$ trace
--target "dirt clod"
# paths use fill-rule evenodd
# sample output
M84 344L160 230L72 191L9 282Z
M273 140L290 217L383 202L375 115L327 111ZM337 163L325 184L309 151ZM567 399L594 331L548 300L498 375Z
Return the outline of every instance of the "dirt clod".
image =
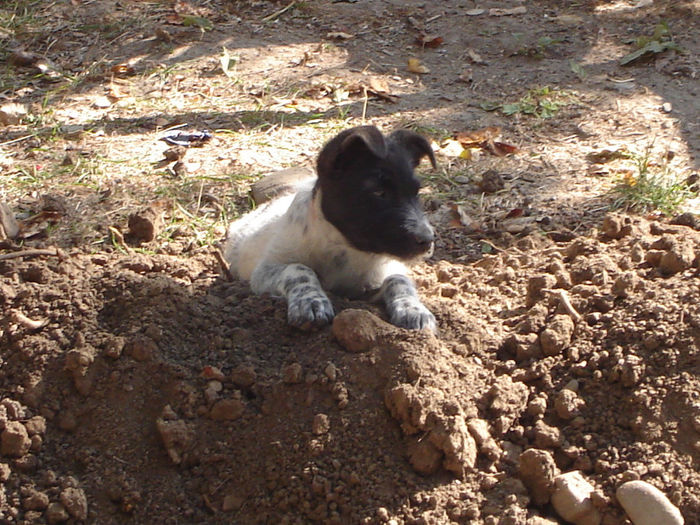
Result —
M21 457L29 452L31 445L31 440L25 426L20 421L6 421L5 427L0 435L0 453L5 456L14 457Z
M383 336L394 331L393 327L366 310L350 309L346 309L341 312L334 318L332 326L332 333L342 347L351 352L365 352L369 350L380 341Z
M534 503L540 507L548 503L554 490L554 479L559 473L557 466L552 455L549 451L536 449L528 449L521 454L519 458L519 474L522 481L528 489Z
M88 505L86 495L82 489L73 487L68 487L61 491L60 496L60 501L72 518L81 521L86 520L88 515Z

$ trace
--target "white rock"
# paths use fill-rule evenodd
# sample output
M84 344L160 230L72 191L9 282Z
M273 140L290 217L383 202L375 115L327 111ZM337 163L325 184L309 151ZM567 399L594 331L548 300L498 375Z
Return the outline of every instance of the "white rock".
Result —
M555 477L554 482L555 488L551 498L552 505L558 514L567 521L576 525L599 525L601 520L600 514L593 504L591 498L594 488L582 475L579 471L572 471Z
M684 520L680 512L659 489L644 481L636 480L626 482L618 487L616 493L617 499L634 525L683 525Z

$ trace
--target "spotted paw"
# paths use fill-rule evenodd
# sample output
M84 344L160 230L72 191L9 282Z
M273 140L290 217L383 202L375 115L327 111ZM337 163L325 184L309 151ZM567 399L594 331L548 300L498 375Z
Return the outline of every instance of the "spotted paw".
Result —
M313 290L305 290L295 294L294 291L290 294L288 305L288 324L304 330L308 330L329 324L332 320L334 316L334 312L332 304L326 295L320 290L314 288Z
M399 327L408 329L417 330L427 328L436 333L438 331L436 319L432 313L415 297L406 297L397 300L390 305L389 310L389 314L391 323Z

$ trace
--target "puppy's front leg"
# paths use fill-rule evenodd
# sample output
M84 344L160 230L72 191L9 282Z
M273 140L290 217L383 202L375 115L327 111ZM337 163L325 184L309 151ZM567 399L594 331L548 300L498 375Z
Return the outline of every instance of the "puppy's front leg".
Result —
M421 303L414 286L410 279L404 275L394 274L385 279L380 290L380 295L385 304L391 323L402 328L413 329L419 329L428 328L437 333L437 324L434 315Z
M289 324L306 330L316 326L321 326L329 323L334 318L334 312L332 304L324 292L314 271L302 264L285 264L261 263L254 271L251 277L251 288L255 294L268 293L286 298L288 308L287 315Z

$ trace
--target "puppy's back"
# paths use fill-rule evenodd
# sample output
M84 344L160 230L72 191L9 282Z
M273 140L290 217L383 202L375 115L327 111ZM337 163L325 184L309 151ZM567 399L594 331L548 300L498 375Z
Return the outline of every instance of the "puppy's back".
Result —
M309 178L297 181L279 196L262 204L230 224L224 246L224 257L232 273L242 279L249 280L253 271L265 254L272 238L284 228L284 223L282 219L288 211L291 204L297 196L298 191L310 192L316 177L311 173Z

